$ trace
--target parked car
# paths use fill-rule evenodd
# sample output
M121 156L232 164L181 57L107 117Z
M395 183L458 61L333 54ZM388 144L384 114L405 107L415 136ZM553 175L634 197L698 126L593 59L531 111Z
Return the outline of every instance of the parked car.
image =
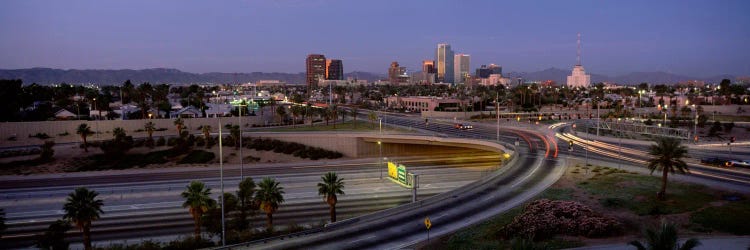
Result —
M464 130L473 129L473 126L471 125L457 123L453 126L457 129Z
M707 157L701 159L700 162L707 165L724 165L727 161L727 160L717 157Z
M732 160L727 162L726 161L725 165L731 167L739 167L750 168L750 160Z

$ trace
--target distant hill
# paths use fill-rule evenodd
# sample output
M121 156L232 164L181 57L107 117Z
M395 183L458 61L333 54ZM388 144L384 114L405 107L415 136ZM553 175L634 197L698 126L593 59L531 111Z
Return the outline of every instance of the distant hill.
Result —
M248 73L224 73L216 72L199 74L186 72L175 69L159 68L136 70L125 69L119 70L67 70L47 68L31 68L29 69L18 69L8 70L0 69L0 79L22 79L25 84L35 83L44 85L64 83L76 84L89 83L104 85L118 85L130 80L135 83L149 82L153 84L165 83L178 85L183 84L222 83L238 83L255 82L259 80L280 80L292 84L305 84L305 73L270 73L258 72ZM381 79L380 75L364 72L352 72L345 74L345 78L349 76L370 81Z
M665 72L635 72L624 75L616 76L613 77L604 75L594 74L588 72L586 73L591 74L591 79L592 83L601 82L612 82L620 84L624 84L635 85L643 82L654 83L673 83L691 80L697 80L717 83L724 79L735 79L735 76L729 75L720 75L706 78L685 76L673 74ZM521 77L527 80L537 81L552 80L562 84L566 83L568 74L569 76L572 69L549 68L544 70L533 72L511 72L506 75L512 77Z

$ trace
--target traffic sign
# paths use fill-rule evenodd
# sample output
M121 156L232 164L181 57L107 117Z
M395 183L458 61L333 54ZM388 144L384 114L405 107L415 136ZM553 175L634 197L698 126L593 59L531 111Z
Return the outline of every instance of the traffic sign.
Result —
M427 229L429 230L431 228L431 224L432 225L430 220L429 217L427 217L424 219L424 223Z

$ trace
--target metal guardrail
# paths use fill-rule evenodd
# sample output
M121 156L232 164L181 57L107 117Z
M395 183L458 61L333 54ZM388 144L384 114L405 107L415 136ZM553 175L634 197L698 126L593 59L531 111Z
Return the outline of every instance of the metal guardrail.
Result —
M682 139L690 139L691 133L688 129L673 128L656 126L651 126L639 123L627 122L621 122L601 121L597 122L593 120L577 120L573 122L583 125L584 126L576 126L580 129L597 129L621 133L624 132L634 134L667 137Z

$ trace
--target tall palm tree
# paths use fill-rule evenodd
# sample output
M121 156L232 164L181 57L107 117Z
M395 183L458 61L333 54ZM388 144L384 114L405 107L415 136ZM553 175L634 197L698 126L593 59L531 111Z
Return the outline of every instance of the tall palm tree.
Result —
M206 148L209 148L210 133L212 128L210 125L203 125L201 129L204 136L204 138L206 142Z
M678 237L676 228L673 224L665 223L663 222L659 231L648 229L643 233L646 239L646 247L640 241L632 241L627 244L634 246L639 250L690 250L702 244L698 240L693 238L686 241L682 246L677 243Z
M374 128L375 122L377 121L378 117L376 113L374 111L370 111L368 114L368 119L371 123L371 128Z
M76 133L80 135L83 141L83 145L85 152L88 152L87 147L87 140L86 140L89 135L93 134L88 124L84 123L83 123L79 125L76 131Z
M240 126L236 125L230 127L230 134L233 140L234 140L234 144L236 149L239 149L241 145L240 144L240 139L241 133Z
M153 139L152 135L155 129L155 125L154 123L149 121L144 126L144 128L148 134L148 137L149 141L152 141Z
M179 118L178 118L173 121L175 122L173 122L176 127L178 134L178 136L181 136L182 129L184 128L184 123L183 119Z
M292 115L293 119L293 127L296 127L296 119L301 115L303 111L301 107L302 106L294 105L290 107L290 111Z
M331 222L336 222L336 211L337 195L344 195L344 185L343 178L339 178L335 172L329 172L321 177L322 181L317 184L318 188L318 194L324 196L325 202L330 206L330 210Z
M192 181L186 188L186 189L181 195L185 200L181 207L187 207L194 220L194 234L195 238L200 238L201 234L201 218L203 214L216 205L216 201L210 198L211 189L205 186L205 184L199 181Z
M275 111L279 118L279 122L280 124L284 122L284 118L286 115L286 110L283 105L279 105L276 109Z
M90 191L84 187L79 187L67 197L66 202L63 206L64 214L63 219L68 219L74 223L82 231L85 250L92 249L91 243L90 230L92 221L94 221L100 218L100 214L104 213L101 208L103 205L103 201L95 197L99 194L94 191Z
M271 178L266 177L259 183L258 188L260 188L256 191L255 200L259 205L262 210L266 213L267 217L267 227L270 232L273 228L273 219L272 215L278 210L279 204L284 203L283 193L284 195L283 187L278 186L280 183Z
M648 160L648 167L651 171L651 175L657 169L662 171L662 183L660 191L656 194L658 199L663 200L666 198L666 191L668 176L670 172L674 173L676 170L682 173L689 172L686 163L681 159L686 155L687 151L686 147L682 145L680 140L673 138L662 137L657 139L656 144L651 145L649 153L654 157Z
M357 127L357 122L358 108L356 107L352 107L351 112L352 117L353 119L354 125L354 129L358 128Z
M247 217L254 214L254 212L257 208L257 206L253 199L256 191L256 185L251 177L247 177L239 183L239 188L237 192L238 206L239 207L238 222L239 229L242 230L246 229L248 225Z

